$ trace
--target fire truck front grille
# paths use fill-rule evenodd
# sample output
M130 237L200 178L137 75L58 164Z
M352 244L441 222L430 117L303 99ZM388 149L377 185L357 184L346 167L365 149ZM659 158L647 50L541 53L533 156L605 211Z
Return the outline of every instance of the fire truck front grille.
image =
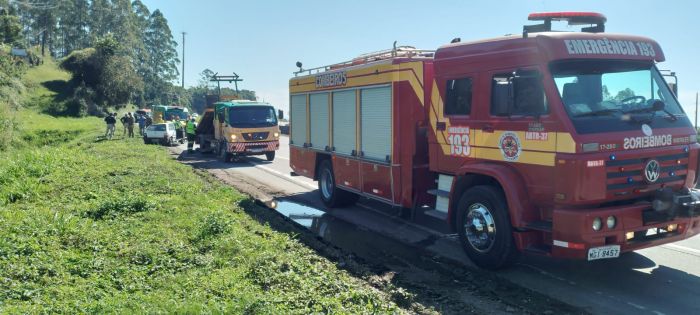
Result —
M242 133L244 140L249 141L266 140L269 134L269 132L254 132L250 133Z
M607 190L622 190L638 188L642 188L651 185L656 185L680 182L684 182L686 177L688 166L688 153L659 156L652 156L629 159L610 160L606 162L607 176ZM650 160L656 160L660 167L658 178L653 183L648 181L645 175L645 167Z

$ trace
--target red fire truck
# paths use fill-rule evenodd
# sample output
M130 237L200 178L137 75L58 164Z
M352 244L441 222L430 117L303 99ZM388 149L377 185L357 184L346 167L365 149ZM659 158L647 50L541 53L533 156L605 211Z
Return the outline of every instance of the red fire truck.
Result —
M291 114L290 163L294 173L318 180L321 200L329 207L349 206L362 196L409 210L413 219L457 233L467 255L480 267L496 269L510 264L520 252L589 260L618 257L622 253L684 239L700 232L700 216L694 209L700 198L696 189L699 149L696 132L655 64L665 60L660 46L650 38L604 33L606 18L598 13L532 13L528 19L542 24L526 25L522 34L471 42L453 41L433 52L405 46L368 54L347 62L296 72L289 85ZM553 20L582 26L581 32L552 32Z

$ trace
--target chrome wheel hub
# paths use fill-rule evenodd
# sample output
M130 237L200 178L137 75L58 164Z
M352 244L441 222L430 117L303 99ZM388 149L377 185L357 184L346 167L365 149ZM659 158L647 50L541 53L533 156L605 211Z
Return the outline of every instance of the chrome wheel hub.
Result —
M480 203L474 203L469 207L466 219L464 223L464 228L466 237L470 245L476 250L480 252L487 252L492 248L495 241L496 233L496 228L494 219L487 207Z
M333 187L334 183L333 182L333 177L330 169L326 168L321 175L321 191L325 199L330 199L332 196Z

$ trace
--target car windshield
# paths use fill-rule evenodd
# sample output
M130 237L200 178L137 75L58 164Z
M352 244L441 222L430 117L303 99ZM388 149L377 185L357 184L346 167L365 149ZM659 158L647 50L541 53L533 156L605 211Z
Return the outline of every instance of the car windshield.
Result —
M277 119L275 113L274 108L267 106L241 106L239 107L231 107L229 110L229 123L232 127L245 128L264 127L268 127L277 125Z
M156 131L165 131L166 129L166 125L164 124L159 124L157 125L153 125L148 128L149 130Z
M690 126L690 122L654 65L648 62L625 61L578 60L572 61L555 62L551 66L551 71L563 104L577 131L581 134L616 131L637 130L642 123L647 123L656 128L685 127ZM663 110L653 110L653 104L659 101L664 103Z

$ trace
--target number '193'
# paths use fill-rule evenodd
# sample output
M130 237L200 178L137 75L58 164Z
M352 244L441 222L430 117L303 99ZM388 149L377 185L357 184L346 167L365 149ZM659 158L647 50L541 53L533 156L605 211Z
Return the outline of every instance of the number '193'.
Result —
M470 156L469 135L467 134L451 134L448 136L448 140L450 147L450 151L451 155L456 156Z

